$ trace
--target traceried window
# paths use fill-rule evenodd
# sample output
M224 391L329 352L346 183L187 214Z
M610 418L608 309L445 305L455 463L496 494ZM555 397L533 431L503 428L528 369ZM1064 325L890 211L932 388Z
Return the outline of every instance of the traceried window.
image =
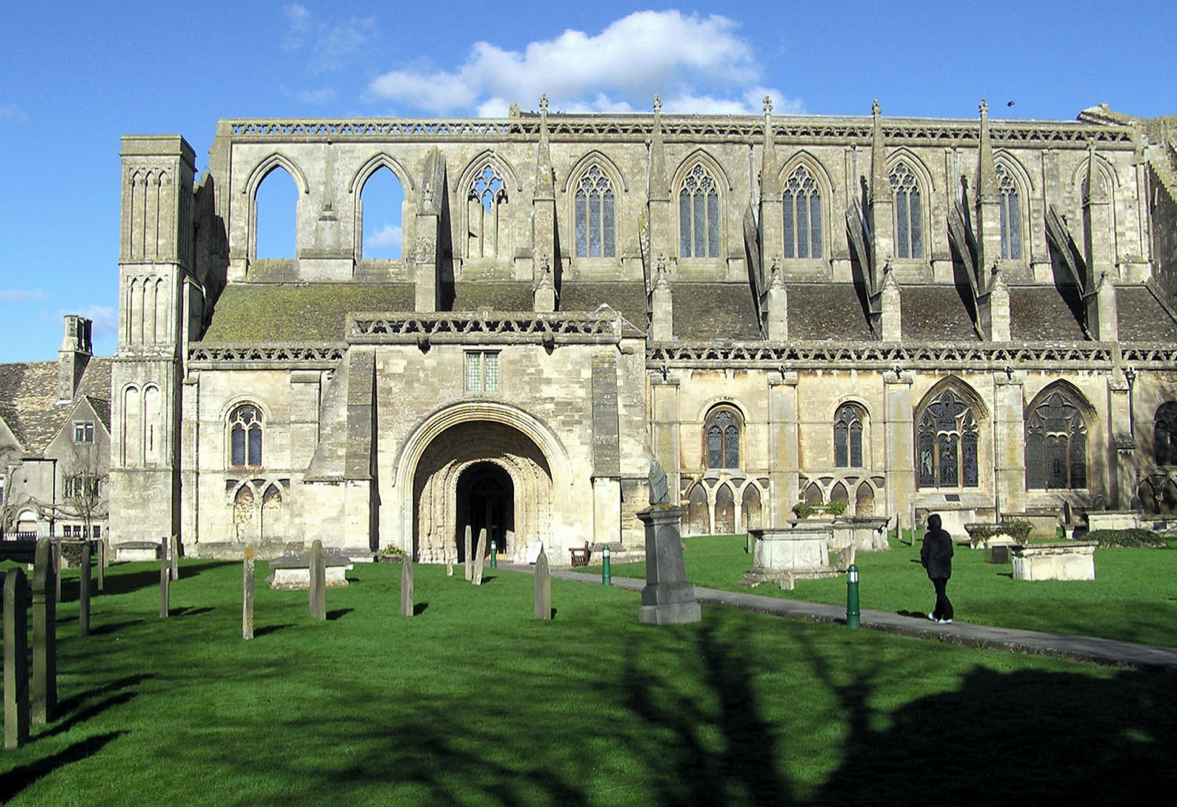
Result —
M1159 407L1156 414L1154 424L1154 456L1157 466L1177 465L1177 402L1166 402Z
M919 186L915 177L904 163L899 163L890 172L889 178L894 198L895 254L898 259L918 259L923 257L921 215L921 199Z
M707 456L707 467L715 469L735 469L739 467L740 459L740 419L734 411L726 408L721 408L713 411L707 418L705 424L705 432Z
M597 165L593 165L584 173L577 186L574 199L575 213L576 258L611 258L616 256L615 235L615 203L613 190L608 178Z
M466 391L474 393L495 392L499 390L499 352L486 352L472 351L466 353Z
M820 191L815 181L804 166L799 166L786 181L783 199L784 255L786 259L822 258L822 227Z
M487 164L474 177L468 193L468 256L472 258L499 256L506 224L505 212L507 199L506 185L494 166Z
M720 225L719 198L716 182L701 164L696 164L686 176L679 194L680 216L680 256L684 258L719 258Z
M974 414L968 405L952 390L944 390L923 410L918 422L918 483L921 488L938 488L977 487L979 483L978 462L978 428Z
M834 424L835 467L863 467L863 438L864 414L859 406L852 404L843 404L837 411Z
M261 467L263 459L263 437L262 414L257 406L250 404L243 404L233 410L229 419L231 450L231 466L236 467Z
M1056 392L1049 395L1046 400L1035 407L1027 419L1025 444L1026 484L1029 489L1079 489L1087 487L1086 450L1087 431L1081 411L1066 395Z
M1009 172L999 164L996 169L1000 202L1002 258L1006 260L1020 260L1022 256L1020 214L1018 190Z
M94 440L94 426L93 422L74 422L74 443L92 443Z

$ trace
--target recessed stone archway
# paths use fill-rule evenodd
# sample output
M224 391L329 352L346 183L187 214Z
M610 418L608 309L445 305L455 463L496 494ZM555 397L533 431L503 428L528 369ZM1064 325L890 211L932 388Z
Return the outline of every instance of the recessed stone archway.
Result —
M434 437L421 454L414 473L413 518L413 555L418 562L439 563L464 559L463 540L466 525L471 526L475 541L480 527L488 526L488 540L499 540L500 552L514 559L522 559L527 541L538 540L548 543L551 525L552 474L547 458L533 440L514 427L500 422L471 420L452 425Z

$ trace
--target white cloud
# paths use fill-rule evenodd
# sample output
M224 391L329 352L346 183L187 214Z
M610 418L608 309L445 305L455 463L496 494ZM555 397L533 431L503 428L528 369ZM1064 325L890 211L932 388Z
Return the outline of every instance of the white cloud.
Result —
M308 8L299 2L283 7L283 13L288 22L288 29L282 45L285 50L293 52L309 50L311 55L307 68L314 74L336 70L361 56L364 46L372 40L379 31L374 17L353 17L340 21L315 20Z
M364 244L369 247L392 249L399 249L402 244L402 227L386 223L378 230L369 234Z
M48 295L40 288L31 290L5 289L0 289L0 300L8 302L19 302L29 300L40 300L47 299Z
M12 104L4 104L0 103L0 121L10 120L23 123L27 120L27 116L24 111L17 106Z
M648 110L654 93L664 94L664 109L667 100L697 101L702 105L676 110L684 112L760 112L760 99L748 100L764 88L747 89L760 78L761 70L748 43L737 35L737 23L722 16L685 15L677 10L636 12L613 22L596 36L569 29L554 39L529 43L523 51L510 51L485 41L474 44L465 62L454 71L432 70L424 66L401 67L375 78L370 85L370 93L378 99L399 102L431 114L446 114L461 110L475 111L481 115L504 115L511 101L532 109L546 92L554 109L571 112ZM782 95L773 94L782 108L789 104Z
M334 100L336 94L334 89L330 87L324 87L316 90L286 91L287 95L300 102L312 105L322 105Z

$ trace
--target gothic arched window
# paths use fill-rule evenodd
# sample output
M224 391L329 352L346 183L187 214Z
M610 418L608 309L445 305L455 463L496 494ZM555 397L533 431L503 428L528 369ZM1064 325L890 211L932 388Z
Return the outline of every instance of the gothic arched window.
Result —
M1001 228L1002 260L1020 260L1022 256L1021 243L1021 228L1018 190L1010 173L1000 164L996 167L1001 215Z
M863 434L865 417L861 408L853 404L843 404L836 412L834 424L835 467L860 467L864 466L863 455Z
M918 420L918 487L977 487L979 483L978 462L978 428L973 411L952 389L940 393L924 409Z
M506 185L494 166L488 163L474 176L468 194L468 256L472 258L487 257L496 257L499 253L506 223L505 212L507 198Z
M1155 461L1158 466L1177 465L1177 403L1171 402L1166 402L1159 407L1156 413L1154 424L1154 451Z
M230 415L229 422L231 441L231 467L260 467L262 463L263 433L261 411L253 404L244 404L235 408Z
M593 165L582 176L576 188L574 200L574 212L576 245L576 258L611 258L616 256L615 235L615 201L611 183L599 166Z
M804 166L798 166L786 182L783 197L784 251L785 259L822 258L822 224L820 191L814 179Z
M684 258L719 258L720 225L719 198L716 182L701 164L696 164L686 176L679 194L680 216L680 256Z
M904 163L899 163L890 171L889 178L893 194L894 217L895 257L903 259L918 259L923 257L921 215L921 198L919 186L915 176Z
M739 441L740 435L740 420L735 412L725 407L713 411L707 418L705 424L705 432L707 456L707 467L715 469L735 469L739 467L740 457Z
M1086 427L1081 411L1069 397L1055 391L1030 411L1026 424L1025 451L1027 489L1080 489L1086 487Z

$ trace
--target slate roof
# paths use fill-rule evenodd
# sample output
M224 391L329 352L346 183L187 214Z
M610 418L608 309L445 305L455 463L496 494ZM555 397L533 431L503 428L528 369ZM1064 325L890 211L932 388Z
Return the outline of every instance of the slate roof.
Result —
M644 333L647 325L646 301L644 281L593 282L573 281L564 281L561 285L559 307L560 311L573 312L592 312L605 303L618 312L632 325Z
M756 340L760 338L760 328L750 286L744 283L671 282L673 306L673 328L675 336L684 341L729 340Z
M900 286L902 335L905 340L937 343L948 342L979 341L969 309L957 288L952 285Z
M45 450L71 415L78 400L83 396L89 400L104 427L109 431L110 423L110 405L111 361L110 357L92 357L87 365L74 400L63 404L57 403L57 382L58 364L54 361L0 364L0 414L26 453L39 454Z
M201 341L208 343L244 344L263 343L343 342L347 313L352 312L377 312L412 311L414 307L414 286L408 282L370 284L351 282L328 283L317 282L304 284L229 284L217 301L211 324Z
M1046 286L1009 287L1010 303L1010 320L1011 340L1016 341L1045 342L1067 342L1086 341L1086 337L1075 315L1060 291L1054 285Z
M852 283L832 283L797 283L786 285L789 335L790 340L809 341L869 341L873 338L858 291Z
M531 281L461 281L454 284L454 300L452 306L453 312L471 312L487 309L497 311L523 312L532 311L534 307L534 296Z
M1121 342L1177 342L1177 324L1169 313L1161 305L1147 286L1138 285L1116 287L1119 336Z

